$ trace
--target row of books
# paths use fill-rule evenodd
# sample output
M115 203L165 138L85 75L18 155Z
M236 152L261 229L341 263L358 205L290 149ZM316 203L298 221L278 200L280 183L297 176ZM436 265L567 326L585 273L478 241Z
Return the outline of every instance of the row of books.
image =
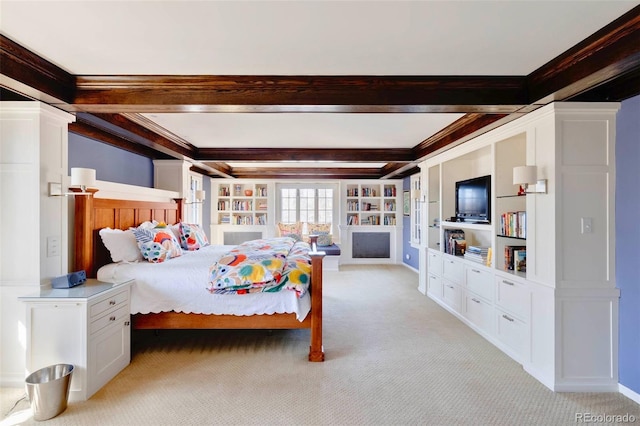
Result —
M499 234L506 236L522 238L526 238L526 211L516 211L514 212L507 212L502 214L500 218L500 225Z
M505 270L511 270L523 272L526 272L526 246L505 246L504 253L505 264L504 265Z

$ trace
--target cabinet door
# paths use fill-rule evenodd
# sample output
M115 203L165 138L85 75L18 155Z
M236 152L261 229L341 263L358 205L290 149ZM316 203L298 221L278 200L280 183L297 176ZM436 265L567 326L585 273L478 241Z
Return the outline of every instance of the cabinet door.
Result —
M443 265L443 277L457 284L462 284L464 277L464 265L461 260L456 259L451 256L445 256L442 263Z
M513 316L499 309L496 309L496 336L500 342L506 346L511 353L511 356L515 358L517 362L522 362L523 355L524 356L529 335L527 325Z
M531 300L531 295L528 286L525 284L513 279L496 276L496 304L505 310L515 315L523 320L528 320Z
M465 292L463 314L468 320L480 329L490 334L493 334L493 306L486 301L469 292Z
M494 276L492 272L476 266L474 265L465 265L466 279L466 288L489 301L493 302L494 298Z
M428 273L428 294L438 299L442 299L443 295L443 291L442 282L440 277L434 274Z
M460 287L456 284L452 282L447 280L443 280L443 301L450 307L454 310L458 312L460 311L461 299L461 291Z
M428 253L428 269L429 273L432 273L438 275L442 275L442 257L440 253L430 250Z
M130 318L128 315L126 318L104 329L90 337L89 346L89 367L88 371L89 377L88 393L87 398L92 395L116 375L130 363Z

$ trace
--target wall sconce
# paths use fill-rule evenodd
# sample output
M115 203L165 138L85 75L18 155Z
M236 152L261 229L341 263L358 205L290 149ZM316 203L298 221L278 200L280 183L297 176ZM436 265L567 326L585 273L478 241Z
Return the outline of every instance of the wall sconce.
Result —
M99 190L96 187L96 169L80 168L71 168L71 181L69 190L73 192L63 193L62 191L62 187L61 183L53 182L49 182L49 196L60 196L91 195Z
M423 202L422 195L422 193L420 189L412 189L411 192L411 197L417 201L418 202Z
M195 204L202 203L206 198L206 194L204 190L196 190L195 193L195 201L191 202L185 202L185 204Z
M523 195L529 193L547 193L547 179L537 179L537 166L518 166L513 168L513 184L521 186L518 195Z

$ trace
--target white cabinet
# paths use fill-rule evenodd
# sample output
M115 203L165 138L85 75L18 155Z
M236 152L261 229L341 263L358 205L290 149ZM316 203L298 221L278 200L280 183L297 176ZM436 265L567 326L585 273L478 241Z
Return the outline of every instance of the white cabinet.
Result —
M469 321L481 331L490 335L493 333L493 317L494 313L493 304L485 300L470 292L466 292L463 304L462 313Z
M133 281L118 284L106 283L91 279L84 284L68 289L43 289L39 294L19 298L25 303L27 323L26 365L29 373L56 363L67 363L75 366L72 378L70 397L74 400L85 400L89 398L130 363L131 328L130 323L130 287Z
M457 284L462 284L464 279L464 264L461 260L449 255L443 255L443 272L442 274L444 278Z

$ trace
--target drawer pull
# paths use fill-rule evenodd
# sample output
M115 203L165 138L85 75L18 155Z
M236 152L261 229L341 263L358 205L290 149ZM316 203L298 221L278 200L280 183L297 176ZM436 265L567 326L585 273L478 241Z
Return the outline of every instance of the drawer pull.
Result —
M115 321L116 320L116 316L112 316L108 319L111 321Z
M480 304L478 303L482 303L480 301L474 298L470 299L474 302Z
M472 272L476 273L480 273L480 270L474 269L472 269Z
M116 304L116 301L114 300L110 300L109 302L109 306L110 305L112 306Z
M446 286L451 289L454 289L454 286L450 285Z
M511 282L506 280L502 280L504 284L511 285L509 286L514 286L514 283Z
M511 318L505 314L503 314L502 317L507 320L511 322L514 322L514 320L515 319Z
M124 324L125 326L129 326L130 325L130 321L126 321Z

